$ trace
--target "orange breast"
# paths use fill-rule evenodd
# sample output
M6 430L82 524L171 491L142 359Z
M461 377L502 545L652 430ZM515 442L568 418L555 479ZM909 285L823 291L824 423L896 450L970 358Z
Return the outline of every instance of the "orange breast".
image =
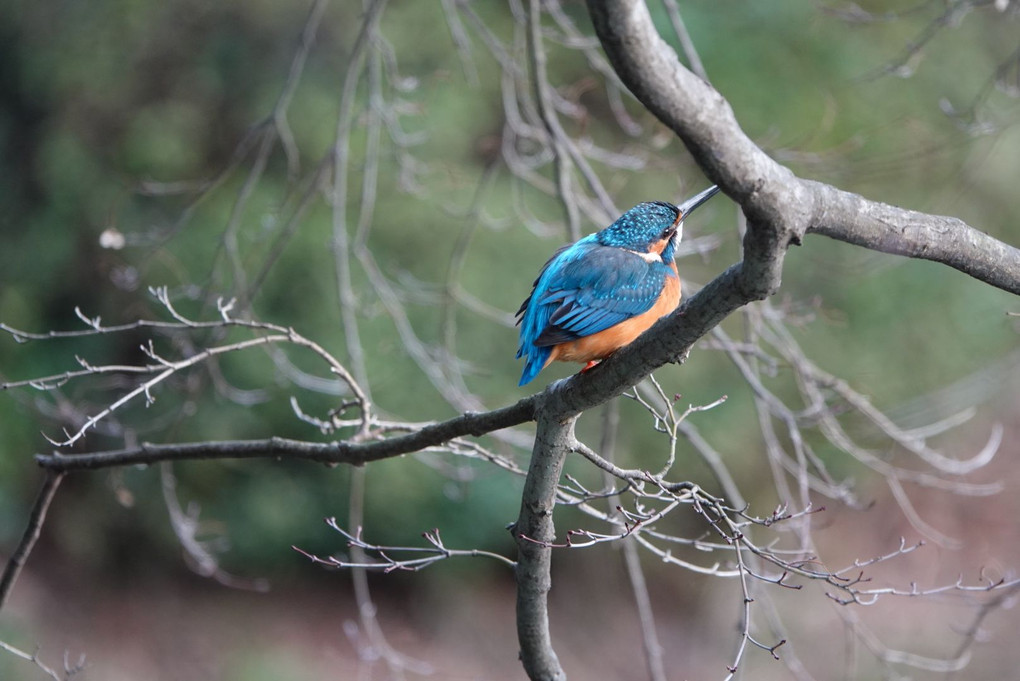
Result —
M567 361L585 363L598 359L604 359L620 348L632 342L659 319L675 310L679 303L681 295L680 284L675 264L671 264L674 276L667 276L664 288L658 299L650 309L643 313L595 334L554 346L545 366L554 361Z

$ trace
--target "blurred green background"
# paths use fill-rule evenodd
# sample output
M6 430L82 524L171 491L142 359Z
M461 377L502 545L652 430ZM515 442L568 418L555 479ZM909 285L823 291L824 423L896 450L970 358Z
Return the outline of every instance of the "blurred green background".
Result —
M332 244L333 214L322 195L291 223L307 188L333 183L328 164L317 174L335 139L341 90L361 22L360 2L329 4L287 111L298 165L276 143L236 222L237 262L222 245L272 112L286 83L310 3L121 0L29 3L7 0L0 13L0 321L26 331L81 329L74 308L109 325L166 316L145 289L168 285L178 309L195 319L215 319L214 298L250 295L254 318L292 327L347 361ZM1016 197L1020 155L1017 101L987 83L1016 46L1016 10L985 7L943 28L901 75L882 73L939 13L936 6L885 21L855 22L819 3L683 2L680 10L714 85L728 98L747 133L797 173L897 205L956 216L1008 243L1020 243ZM394 290L425 353L442 367L451 348L461 360L466 387L488 408L503 406L575 368L550 368L528 389L517 388L516 330L457 304L452 346L442 301L457 244L469 239L457 285L505 318L519 306L543 261L565 240L560 204L515 180L498 158L504 121L499 64L486 50L476 26L465 18L472 67L465 69L440 3L391 2L381 18L387 119L378 158L378 196L365 244ZM320 519L347 516L349 470L279 462L184 463L175 467L181 503L198 503L210 534L228 539L221 566L241 578L270 578L279 597L263 609L188 572L168 521L156 469L77 474L65 481L23 589L74 603L71 583L91 594L60 627L27 595L0 622L0 638L32 650L38 641L53 660L92 616L129 623L131 615L110 613L129 593L172 611L163 626L201 616L229 629L261 626L319 610L321 588L348 605L336 620L352 618L346 578L307 565L289 546L327 554L344 546ZM811 236L788 255L783 287L774 302L805 318L793 333L815 361L914 426L975 405L1016 431L1017 325L1005 312L1020 310L1015 298L937 264L906 261ZM129 437L158 442L279 437L329 439L293 414L290 397L321 417L341 398L299 389L265 351L249 350L159 389L153 407L129 406L119 420L123 430L89 434L83 449L117 448ZM429 454L369 466L365 535L379 544L419 544L421 531L439 526L449 546L513 552L505 525L517 516L521 481L484 464ZM625 106L644 132L628 137L612 119L605 90L583 55L549 41L551 82L585 115L564 125L609 150L644 160L636 172L595 164L620 209L651 198L678 201L706 185L681 145L629 99ZM31 458L48 447L40 432L59 433L69 404L96 411L123 384L86 379L45 394L25 387L0 394L0 551L6 556L18 540L41 477ZM656 374L667 391L697 405L728 395L726 406L697 416L695 423L723 455L749 498L768 510L775 503L749 391L724 356L706 349ZM352 271L367 372L376 408L401 420L443 419L457 413L408 353L396 324L362 266ZM511 626L510 577L496 563L449 561L421 574L372 578L376 593L400 613L395 636L429 625L429 614L472 619L489 599L501 605L492 618ZM314 678L318 668L357 649L334 624L313 649L224 643L225 655L195 653L192 672L172 672L157 661L132 668L164 678ZM76 369L75 354L94 364L145 361L138 347L153 335L135 331L115 336L21 344L0 335L0 377L11 381ZM718 235L718 249L680 262L683 277L704 284L738 258L737 209L718 197L686 225L686 237ZM623 400L618 455L632 466L657 466L665 447L644 410ZM350 151L350 228L358 225L362 178L373 161L367 85L358 87ZM471 4L496 39L512 45L515 20L503 2ZM680 445L678 472L712 487L708 471L693 451ZM697 609L697 587L676 585L677 574L654 570L670 596ZM100 678L131 678L112 647L99 653ZM982 445L987 431L981 418L950 443L966 452ZM584 560L615 553L563 556L560 571L582 586ZM304 372L329 375L312 355L288 348L286 357ZM36 678L25 663L0 654L0 677ZM818 442L819 451L840 477L862 473ZM502 655L515 678L513 634L479 655ZM582 2L562 7L583 33L591 33ZM579 431L596 445L601 415L588 414ZM662 34L676 43L661 5L651 6ZM525 464L525 451L488 439L487 443ZM103 248L103 231L125 236L124 249ZM171 355L187 347L156 334L157 346ZM858 5L877 13L913 7L877 2ZM541 225L528 225L514 208L522 203ZM398 128L411 144L401 148L390 139ZM575 473L598 486L598 477L577 465ZM214 339L198 332L190 337L198 348ZM561 529L583 521L565 513ZM477 197L482 219L467 214ZM725 327L740 336L740 318ZM316 634L293 635L302 646ZM585 233L605 226L585 220Z

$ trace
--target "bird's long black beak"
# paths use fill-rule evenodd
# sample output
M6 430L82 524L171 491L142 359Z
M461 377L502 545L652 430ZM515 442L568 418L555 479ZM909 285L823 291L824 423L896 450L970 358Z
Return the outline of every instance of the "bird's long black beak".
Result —
M681 219L685 218L699 206L704 203L714 195L719 192L719 187L714 185L698 194L693 197L688 199L678 206L680 213Z

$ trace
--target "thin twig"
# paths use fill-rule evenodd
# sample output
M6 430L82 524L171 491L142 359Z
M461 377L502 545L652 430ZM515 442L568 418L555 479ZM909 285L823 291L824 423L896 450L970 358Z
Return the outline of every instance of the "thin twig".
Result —
M20 542L8 560L0 577L0 610L2 610L8 599L15 583L35 544L38 539L50 505L63 478L63 472L49 470L46 474L44 481L31 512Z

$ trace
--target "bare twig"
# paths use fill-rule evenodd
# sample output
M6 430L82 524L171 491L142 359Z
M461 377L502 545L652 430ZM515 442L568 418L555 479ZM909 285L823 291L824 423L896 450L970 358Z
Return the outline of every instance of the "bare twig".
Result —
M20 542L8 560L0 577L0 611L5 605L13 587L39 536L48 510L63 477L63 473L56 471L47 471L44 481L31 512Z
M218 547L215 539L198 539L201 528L199 517L200 510L197 504L190 504L186 512L177 497L176 477L169 461L160 464L160 475L164 501L169 514L171 526L193 570L201 576L210 578L227 587L262 592L269 591L269 582L265 579L246 579L229 573L222 569L215 553Z
M660 641L652 607L652 601L639 557L637 545L634 541L625 539L622 543L622 551L625 567L634 597L642 633L642 640L650 681L665 681L667 678L663 661L663 650ZM612 401L604 407L603 432L599 448L611 463L614 456L619 422L619 401ZM610 514L621 504L620 495L615 494L606 499ZM612 481L609 471L603 471L603 482L607 488L612 486Z
M366 644L371 651L359 651L359 657L364 660L377 660L381 657L385 661L392 676L398 679L403 679L405 670L423 674L433 673L431 666L402 654L393 648L386 638L377 616L377 608L371 596L367 575L364 569L355 569L350 572L358 611L361 631L365 634ZM349 521L352 526L360 528L363 523L366 467L355 467L351 469L349 505ZM351 565L357 567L370 565L365 552L370 546L356 540L338 527L333 517L326 522L332 527L351 539L348 543L351 554ZM324 562L320 559L309 556L315 562ZM344 567L343 562L336 562L336 567ZM300 550L305 556L310 555Z
M350 55L342 89L333 154L332 219L333 237L332 241L339 300L347 349L359 381L367 385L368 380L357 318L358 301L354 293L351 268L350 245L347 222L347 208L350 134L354 119L354 108L356 92L365 53L372 43L386 0L375 0L370 3Z
M328 518L325 523L344 536L352 553L352 558L348 560L334 555L326 558L315 556L296 547L294 549L314 562L331 567L350 569L355 571L376 570L386 572L399 571L417 571L443 560L455 557L480 557L493 559L512 568L516 563L502 555L487 551L475 549L451 549L445 545L437 528L421 534L431 546L383 546L367 542L362 537L360 527L356 532L352 533L340 527L335 518ZM415 558L396 558L397 554L421 555ZM371 552L376 558L367 557L363 552ZM355 551L361 552L361 557L354 557Z
M85 656L81 655L76 663L71 664L69 656L65 651L63 674L41 661L38 652L28 653L0 640L0 649L32 663L41 671L56 681L70 681L86 668Z

